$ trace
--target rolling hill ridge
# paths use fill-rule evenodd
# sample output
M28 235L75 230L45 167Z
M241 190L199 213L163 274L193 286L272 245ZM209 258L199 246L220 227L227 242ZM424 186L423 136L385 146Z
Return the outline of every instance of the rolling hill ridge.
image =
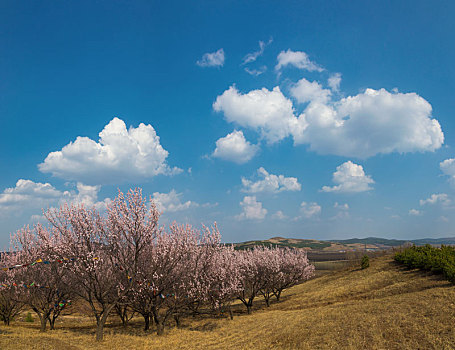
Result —
M277 246L297 248L313 251L320 251L331 252L365 250L377 250L388 249L409 244L422 245L428 244L435 245L455 245L455 237L441 238L430 238L410 240L402 240L373 237L361 238L356 238L341 240L336 240L324 241L312 239L282 238L284 237L275 237L265 240L255 240L236 243L233 243L236 249L247 249L256 246L267 246L265 247Z

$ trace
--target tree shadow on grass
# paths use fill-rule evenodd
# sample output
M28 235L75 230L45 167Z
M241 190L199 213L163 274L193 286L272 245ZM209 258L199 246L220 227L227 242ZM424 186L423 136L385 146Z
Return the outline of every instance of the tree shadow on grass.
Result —
M450 287L454 285L446 279L443 274L431 271L424 270L417 268L411 268L407 266L394 261L391 261L389 264L401 273L412 277L419 278L424 277L430 280L439 282L443 281L447 283L443 286L434 286L437 287Z

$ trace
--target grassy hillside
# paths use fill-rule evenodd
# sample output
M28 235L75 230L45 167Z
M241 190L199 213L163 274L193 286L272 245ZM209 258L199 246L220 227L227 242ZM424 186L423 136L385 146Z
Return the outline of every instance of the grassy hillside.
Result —
M154 348L167 349L374 349L455 349L455 329L454 325L455 305L455 287L440 277L416 271L409 271L394 263L391 255L371 260L371 267L365 270L344 270L311 280L284 293L283 301L274 304L267 310L261 301L252 315L240 314L240 308L233 321L225 319L184 319L182 329L168 329L163 337L159 337L152 333L144 334L138 321L137 327L124 329L115 322L107 329L106 340L101 344L94 344L93 322L85 318L67 315L56 331L40 334L37 325L18 321L11 327L0 326L0 349L16 349L19 343L25 349L146 349Z

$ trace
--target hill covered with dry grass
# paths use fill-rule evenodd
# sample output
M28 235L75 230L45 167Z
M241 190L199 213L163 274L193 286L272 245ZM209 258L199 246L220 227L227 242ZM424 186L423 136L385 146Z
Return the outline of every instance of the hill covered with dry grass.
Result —
M255 246L278 247L286 247L304 249L310 252L323 252L358 251L362 251L366 249L372 251L388 249L409 244L414 244L418 246L428 244L437 246L444 245L455 245L455 238L449 238L404 240L389 239L374 237L361 238L361 239L356 238L341 240L323 241L312 239L306 239L275 237L265 240L258 240L235 243L233 243L236 249L250 249Z
M334 349L455 349L455 287L441 277L417 271L409 271L394 263L390 255L372 260L367 270L352 269L340 271L314 279L285 291L281 301L266 308L260 299L252 315L244 314L239 304L235 319L189 318L183 320L181 329L169 327L164 336L159 337L152 333L144 333L139 319L134 321L132 327L122 329L114 316L106 332L105 341L100 344L95 344L93 321L86 317L75 315L65 316L55 331L50 331L44 334L38 332L39 325L18 320L9 327L0 326L0 349L15 349L19 347L29 349L149 349L153 348L168 349Z

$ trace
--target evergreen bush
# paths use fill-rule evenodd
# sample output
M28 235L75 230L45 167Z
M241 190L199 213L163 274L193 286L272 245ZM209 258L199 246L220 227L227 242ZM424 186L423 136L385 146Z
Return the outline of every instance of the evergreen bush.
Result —
M368 255L364 255L362 258L361 263L361 268L364 269L368 268L369 266L369 259Z
M455 248L451 246L446 246L442 245L439 249L428 244L427 245L418 247L414 245L414 246L405 249L395 254L394 260L411 268L416 268L432 272L438 274L443 274L448 281L455 284Z
M31 313L32 312L28 312L25 318L25 322L34 322L34 319Z

